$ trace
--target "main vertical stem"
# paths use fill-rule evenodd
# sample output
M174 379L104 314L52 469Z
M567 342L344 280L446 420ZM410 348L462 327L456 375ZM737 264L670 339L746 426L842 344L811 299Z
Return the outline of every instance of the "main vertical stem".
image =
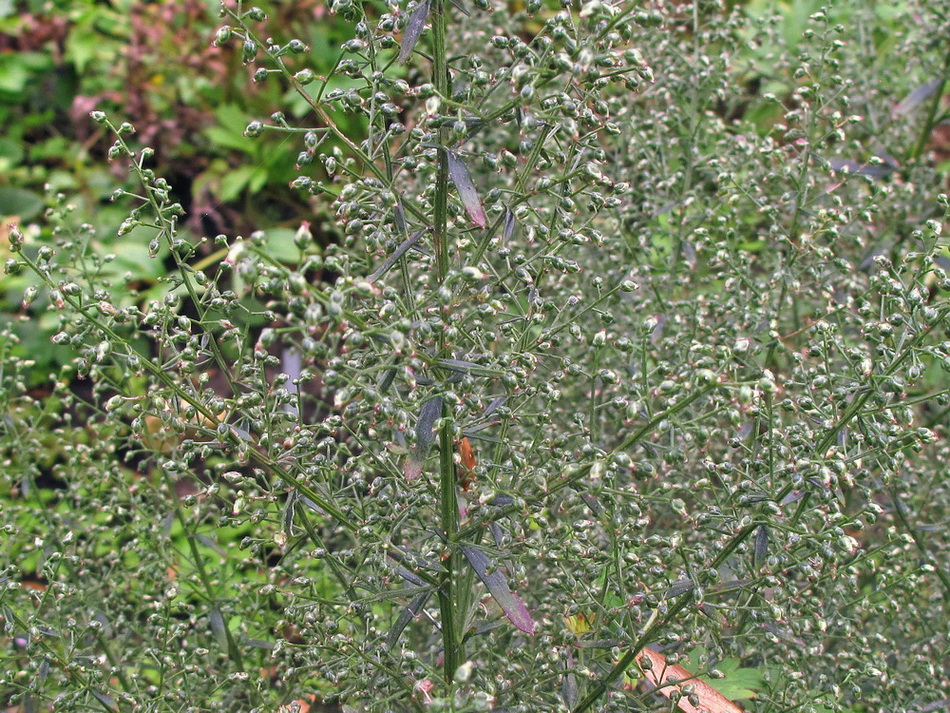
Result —
M437 278L440 285L446 279L448 270L447 201L449 180L448 163L445 145L448 139L448 130L444 127L439 129L438 168L434 198L434 214L435 222L433 228ZM446 20L444 0L431 0L432 4L431 14L433 43L433 83L440 101L449 95L449 77L445 41Z
M453 435L450 407L444 400L443 415L444 419L439 431L440 469L440 519L449 552L445 561L439 594L443 648L443 669L445 680L450 684L465 656L461 639L459 610L458 575L461 564L456 544L459 526ZM446 149L448 130L440 127L438 135L438 164L434 197L434 217L433 234L437 282L440 287L445 280L449 272L448 207L449 175ZM430 0L432 4L431 16L433 45L433 84L440 99L449 96L449 75L445 42L446 20L444 0ZM439 353L445 352L447 348L443 335L439 336Z

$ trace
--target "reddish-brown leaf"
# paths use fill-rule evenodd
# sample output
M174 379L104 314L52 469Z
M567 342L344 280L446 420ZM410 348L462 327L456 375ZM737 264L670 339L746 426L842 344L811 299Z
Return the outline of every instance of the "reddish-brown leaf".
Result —
M649 649L642 649L636 658L642 674L661 694L669 698L674 691L681 691L681 686L676 682L683 681L683 686L688 685L692 687L692 691L699 699L697 707L690 703L687 696L683 695L676 704L684 713L743 713L742 709L704 681L695 677L687 670L681 666L668 664L665 656ZM646 658L653 666L648 669L644 668L643 663Z
M460 458L460 465L458 473L459 484L464 491L468 491L474 482L475 476L474 470L477 464L471 445L467 437L463 437L460 441L458 446L458 450Z

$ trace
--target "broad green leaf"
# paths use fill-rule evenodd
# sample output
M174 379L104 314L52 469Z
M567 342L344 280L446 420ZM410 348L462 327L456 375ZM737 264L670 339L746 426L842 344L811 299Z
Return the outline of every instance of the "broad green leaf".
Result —
M41 212L43 208L43 199L33 192L17 188L0 188L0 217L17 216L23 220L30 220Z

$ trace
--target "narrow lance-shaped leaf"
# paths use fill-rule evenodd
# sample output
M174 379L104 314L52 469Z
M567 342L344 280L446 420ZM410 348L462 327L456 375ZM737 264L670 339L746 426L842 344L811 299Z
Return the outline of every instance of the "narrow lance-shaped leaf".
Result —
M516 218L510 208L505 211L503 234L506 241L511 239L514 233L516 225Z
M223 649L227 647L227 637L225 627L226 627L223 616L220 610L217 606L213 606L209 616L210 626L214 636Z
M435 422L442 414L442 397L434 397L425 402L421 407L416 427L416 445L404 469L407 479L412 480L420 475L427 454L433 443L435 434L434 427Z
M431 5L429 0L426 0L418 5L411 15L405 29L401 45L399 58L400 62L405 63L411 55L414 47L423 32L426 22L430 13Z
M526 633L530 634L534 633L535 624L528 609L519 597L511 591L503 574L494 567L492 562L480 549L470 546L462 546L461 550L478 577L484 584L491 595L504 612L507 617L517 628Z
M400 235L404 236L408 236L408 226L406 222L404 206L401 197L397 197L396 204L393 213L395 224Z
M369 276L368 281L373 282L390 270L402 256L408 252L421 238L425 231L420 230L415 233L398 246L382 265Z
M481 228L487 227L487 218L482 206L476 189L466 165L456 153L450 150L446 150L448 161L449 175L459 194L460 199L470 219Z
M405 609L401 612L399 617L393 626L387 638L387 648L391 650L395 646L409 622L418 615L425 605L431 595L431 591L424 591L416 595Z
M936 78L916 88L895 107L893 113L896 116L906 115L933 95L941 83L941 78Z
M568 673L563 677L561 689L562 698L567 708L570 709L574 708L578 701L579 695L576 680L573 674Z
M292 490L289 494L287 498L282 516L282 529L275 534L275 541L278 546L283 547L292 535L297 502L299 495L296 490Z
M865 175L874 178L882 178L887 176L897 170L896 167L884 164L876 164L862 163L848 159L837 157L833 157L824 162L832 169L836 172L861 175Z
M94 688L91 688L90 691L95 698L108 710L119 710L113 699Z
M756 568L761 567L765 562L768 552L768 532L765 525L759 525L754 541L753 561Z
M579 697L579 693L575 676L571 673L566 673L563 678L561 691L563 699L568 709L573 709L578 702ZM572 653L569 648L566 654L567 671L572 671L575 667L575 661Z

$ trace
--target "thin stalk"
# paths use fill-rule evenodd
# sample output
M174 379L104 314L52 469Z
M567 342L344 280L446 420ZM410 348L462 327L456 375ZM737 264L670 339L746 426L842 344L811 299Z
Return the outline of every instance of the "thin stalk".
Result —
M708 385L690 394L655 416L610 452L611 454L625 451L644 440L652 433L658 424L683 410L691 403L713 391L717 385ZM593 467L593 463L588 463L581 466L576 470L550 484L545 491L535 498L526 498L522 505L514 504L500 509L492 514L492 520L499 520L520 511L523 506L530 507L543 501L555 493L573 485L587 477ZM463 527L458 531L457 538L459 540L475 536L485 525L485 521L477 520ZM609 454L604 456L605 460L609 458Z
M137 366L148 372L183 401L191 406L210 423L217 423L218 416L202 401L195 395L183 389L163 367L152 362L148 355L139 352L110 326L73 295L61 294L63 301L87 322L91 324L114 344L123 344L126 350L126 359L136 359ZM251 448L248 456L261 467L283 479L295 487L349 532L354 532L359 528L344 512L306 483L278 463L264 451L258 448ZM50 290L58 290L58 286L38 264L26 254L20 253L19 257L36 275L40 277ZM231 440L232 445L239 445L237 441Z
M611 684L622 676L634 662L645 646L655 639L658 633L670 623L676 615L694 600L694 591L690 590L682 595L678 601L669 608L665 616L655 618L633 645L607 674L597 682L585 698L573 709L572 713L584 713L605 693ZM756 528L758 524L751 524L738 531L708 567L708 569L718 568L731 554Z
M896 489L892 487L889 494L894 504L894 511L901 526L910 536L918 550L924 558L930 559L933 570L942 584L946 595L950 596L950 577L941 565L937 557L928 550L922 539L918 530L909 520L906 513L906 507L903 503ZM945 604L950 601L945 597Z
M671 606L666 616L662 618L656 618L627 652L621 658L608 674L599 680L581 702L574 708L572 713L582 713L590 708L607 690L609 686L626 672L646 645L653 641L661 629L667 625L669 621L691 602L693 598L693 592L686 592L677 603Z

